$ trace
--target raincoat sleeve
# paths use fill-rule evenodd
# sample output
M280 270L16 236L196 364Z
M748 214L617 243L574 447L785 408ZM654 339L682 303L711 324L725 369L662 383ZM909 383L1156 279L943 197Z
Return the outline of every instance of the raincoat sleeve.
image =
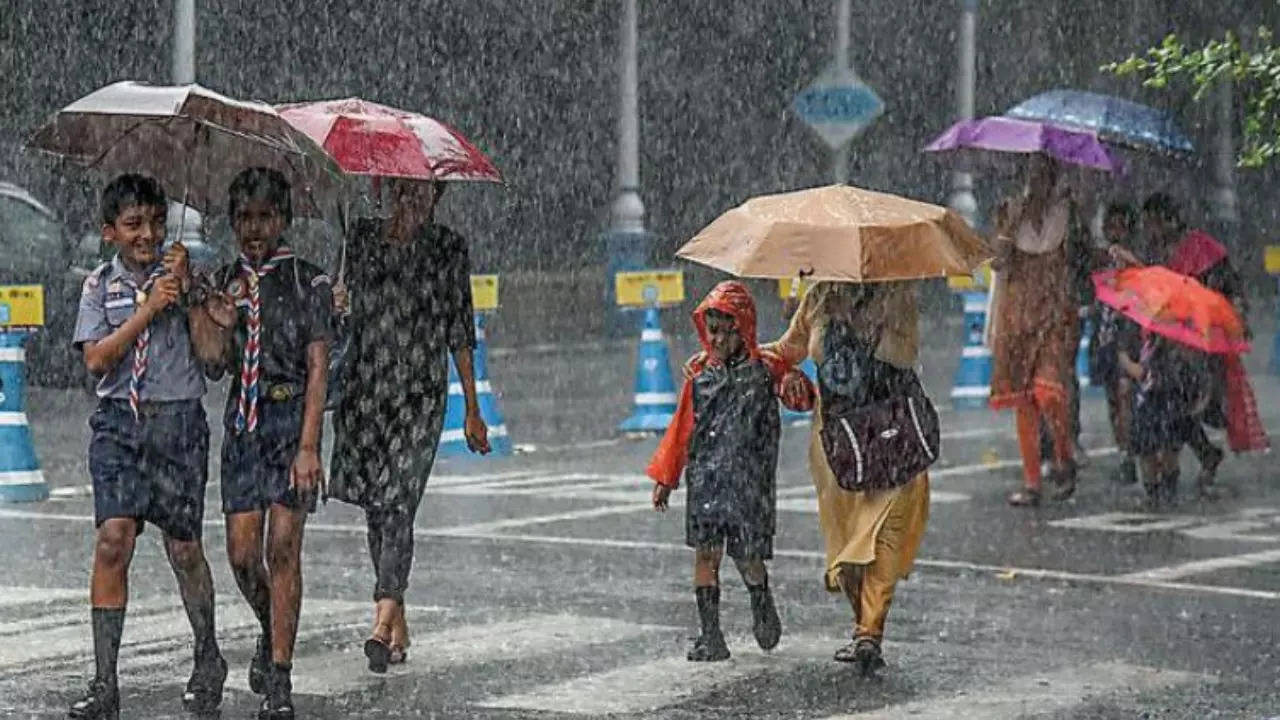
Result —
M685 380L679 395L676 410L646 470L646 474L656 483L674 489L679 487L679 479L687 461L689 445L694 426L693 395L693 378ZM695 363L694 369L695 375L702 371L702 363Z

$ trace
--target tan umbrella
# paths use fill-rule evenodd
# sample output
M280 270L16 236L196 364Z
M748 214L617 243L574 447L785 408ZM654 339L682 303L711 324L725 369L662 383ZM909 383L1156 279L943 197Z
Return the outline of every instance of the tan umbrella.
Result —
M865 282L918 279L971 274L976 267L993 256L985 241L957 214L945 208L888 194L841 185L830 186L753 198L717 218L676 253L680 258L707 265L741 277L780 278L808 277L814 280Z

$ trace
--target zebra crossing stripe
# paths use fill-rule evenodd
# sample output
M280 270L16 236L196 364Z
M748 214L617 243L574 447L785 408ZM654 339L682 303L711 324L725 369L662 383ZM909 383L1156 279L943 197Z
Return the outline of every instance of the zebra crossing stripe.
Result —
M986 720L1014 720L1033 713L1037 716L1074 709L1091 697L1118 692L1137 694L1182 684L1215 682L1211 676L1111 662L1065 668L1049 674L1029 674L1002 684L965 694L893 705L878 710L832 716L825 720L893 720L906 717L916 720L947 720L958 717L982 718Z
M162 652L166 662L180 662L190 657L190 624L175 596L153 598L132 604L144 609L126 616L121 648L121 668L126 671L139 653ZM90 614L87 607L81 613L66 613L69 624L56 627L44 627L39 630L39 642L13 642L11 637L0 643L0 670L14 674L34 671L53 665L86 659L92 656L92 634L89 628ZM344 620L360 620L362 626L371 604L364 601L306 599L301 620L301 627L315 625L318 618L336 616ZM244 601L237 596L222 595L217 602L217 630L220 637L256 630L258 621ZM25 620L5 624L5 630L22 632L26 627Z
M799 665L830 665L830 652L842 642L839 638L804 635L784 636L779 647L767 654L757 648L753 639L738 637L728 639L733 655L728 661L695 665L682 656L671 656L541 686L521 693L491 697L479 703L480 708L535 711L596 717L613 714L647 713L682 702L694 696L708 693L719 687L770 672L789 672Z
M562 653L585 646L617 642L642 635L674 631L671 627L633 623L610 618L555 614L526 616L518 620L463 625L425 633L419 631L414 634L414 646L429 649L414 655L412 662L391 668L388 678L428 675L448 669L517 657L527 659L543 655ZM295 656L291 683L295 693L330 697L366 689L371 681L364 670L364 656L347 648L343 651ZM228 678L228 687L248 691L244 674L234 674Z

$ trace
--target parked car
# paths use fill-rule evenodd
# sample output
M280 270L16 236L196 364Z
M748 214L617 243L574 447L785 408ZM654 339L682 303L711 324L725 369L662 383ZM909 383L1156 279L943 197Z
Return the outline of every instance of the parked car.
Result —
M45 326L27 342L27 377L31 383L64 387L81 384L86 376L81 360L70 346L83 278L95 262L97 246L75 241L56 214L22 187L0 181L0 284L38 284L44 287Z

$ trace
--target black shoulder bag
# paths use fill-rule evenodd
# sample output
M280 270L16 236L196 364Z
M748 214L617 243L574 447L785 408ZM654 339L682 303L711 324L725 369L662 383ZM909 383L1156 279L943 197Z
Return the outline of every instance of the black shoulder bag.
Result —
M823 342L824 360L818 371L823 423L820 437L827 460L840 487L851 492L888 489L905 485L933 464L940 453L940 431L938 415L914 371L901 369L875 358L880 332L869 346L856 337L848 322L828 321Z

